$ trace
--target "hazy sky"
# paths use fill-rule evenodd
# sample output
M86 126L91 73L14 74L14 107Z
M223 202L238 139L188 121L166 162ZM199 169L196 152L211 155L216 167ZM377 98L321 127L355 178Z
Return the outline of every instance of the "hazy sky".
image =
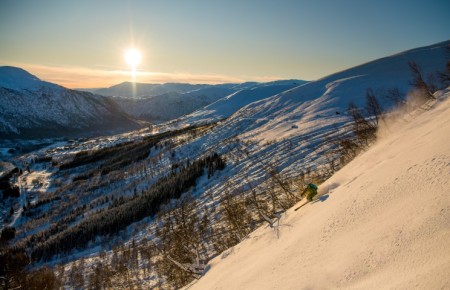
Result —
M313 80L334 72L381 57L401 51L450 39L450 0L285 0L228 0L224 1L206 0L113 1L61 0L0 0L0 65L14 65L22 67L41 78L70 87L96 87L107 86L131 79L130 69L124 59L124 53L128 47L136 47L143 53L142 62L138 67L137 82L160 82L175 81L209 83L252 80L259 81L286 78Z

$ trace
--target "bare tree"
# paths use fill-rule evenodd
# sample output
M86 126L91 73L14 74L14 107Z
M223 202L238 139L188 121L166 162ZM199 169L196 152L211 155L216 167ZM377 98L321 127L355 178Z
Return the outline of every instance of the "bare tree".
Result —
M420 67L416 62L412 61L408 62L412 75L412 79L410 83L414 88L418 90L423 94L426 99L436 99L433 95L434 91L433 90L434 85L428 85L423 76L422 71Z
M367 120L362 113L361 109L357 107L354 103L349 103L348 113L352 116L353 122L353 130L358 141L360 147L367 147L375 139L376 127Z
M25 251L21 250L22 249L9 248L0 244L0 286L4 289L22 289L26 282L26 274L25 267L31 262Z
M245 200L242 196L242 192L235 190L232 185L230 181L227 181L224 186L224 193L223 198L220 204L220 207L222 214L228 238L225 242L228 248L242 241L248 234L252 230L251 223L251 216L247 209L245 205Z
M450 86L450 46L449 44L446 48L446 57L447 59L445 69L443 72L438 72L438 76L439 80L443 87L442 88L444 89Z
M27 274L27 280L25 288L30 290L53 289L58 289L60 286L60 282L55 275L52 269L47 266L45 266L37 270Z
M207 262L210 257L207 244L213 234L208 215L201 215L199 212L199 205L197 201L187 194L171 205L167 205L158 216L159 226L156 231L156 235L158 242L153 243L156 251L160 253L160 258L155 265L158 274L166 278L169 283L176 287L180 287L188 283L194 278L198 278L203 272Z
M76 261L72 263L70 273L70 284L76 289L83 289L84 287L84 283L85 283L83 274L84 268L84 261L85 260L81 259L78 261Z
M386 93L385 93L383 97L387 100L392 101L397 107L401 107L405 105L406 101L405 100L404 94L401 93L398 88L394 88L392 89L388 89Z
M366 110L368 114L369 118L374 118L374 126L378 126L379 122L381 121L383 117L382 115L383 111L382 107L379 102L372 89L368 89L366 93Z

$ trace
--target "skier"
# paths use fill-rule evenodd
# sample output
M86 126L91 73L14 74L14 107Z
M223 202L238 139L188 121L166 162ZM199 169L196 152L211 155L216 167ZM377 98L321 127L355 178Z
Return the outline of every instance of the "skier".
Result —
M303 191L301 195L303 197L307 192L307 200L310 201L312 200L315 195L317 195L318 191L317 193L318 188L316 184L312 183L309 183L305 190Z

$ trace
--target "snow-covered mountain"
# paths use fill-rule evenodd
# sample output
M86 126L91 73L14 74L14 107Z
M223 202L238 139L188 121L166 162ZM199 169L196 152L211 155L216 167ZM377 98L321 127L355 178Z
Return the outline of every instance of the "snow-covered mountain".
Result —
M284 80L280 81L277 81L265 83L245 83L232 87L239 90L236 92L188 115L188 116L179 121L189 123L215 122L228 117L240 109L249 104L275 95L306 83L305 81L297 80Z
M393 134L342 170L321 186L319 193L324 194L320 201L304 207L299 212L289 211L280 224L279 239L274 231L266 226L260 228L241 244L215 258L209 265L207 274L188 289L301 289L354 288L359 289L384 288L444 288L448 286L449 257L440 251L449 237L447 212L450 206L446 194L450 189L448 170L449 155L448 138L449 92L438 107L403 127L392 127L387 131L400 133ZM343 71L248 105L215 128L216 132L209 143L214 144L233 136L243 139L275 142L268 149L259 152L262 160L277 159L278 170L296 173L328 163L326 138L337 137L350 118L346 112L349 101L363 107L367 88L371 88L386 108L392 105L392 99L383 96L396 87L403 95L411 91L409 61L415 61L422 69L423 76L445 70L450 40L442 43L411 50L380 59ZM424 191L432 194L424 197Z
M304 83L304 81L294 80L279 81L264 83L249 82L236 85L230 84L213 85L183 93L175 92L149 97L142 96L139 98L117 97L113 99L120 104L123 109L132 116L150 121L165 121L175 119L199 109L199 110L186 118L189 122L193 123L198 119L201 123L206 121L211 122L219 120L229 116L244 106L250 103L289 89Z
M82 135L86 136L111 132L117 132L139 128L139 124L122 111L116 103L105 97L86 92L70 90L52 83L42 81L38 78L19 68L5 66L0 68L0 135L4 138L25 138Z
M93 89L83 89L83 91L89 91L93 93L98 94L105 96L117 96L131 98L137 98L153 96L176 92L177 93L183 93L203 88L210 87L210 85L202 84L176 83L153 84L151 83L140 83L124 82L107 88Z
M392 99L385 97L389 90L396 89L402 94L406 95L412 88L410 82L412 78L408 63L414 61L421 67L424 76L440 71L444 71L450 42L447 41L433 45L407 51L373 61L299 86L262 100L256 101L246 106L230 117L218 130L222 128L225 135L237 134L250 136L260 139L276 139L307 135L312 132L321 134L328 130L332 131L337 127L348 121L349 117L346 113L349 103L353 102L359 106L364 106L367 89L372 89L386 109L392 105ZM192 114L185 121L194 123L203 118L207 119L211 116L226 116L230 114L229 108L234 106L240 99L230 98L225 106L218 102L209 106L214 109L207 111L208 107ZM240 103L235 106L240 108Z
M234 89L223 86L212 86L184 93L174 92L167 93L155 96L137 98L119 97L115 97L114 100L129 114L134 117L150 121L166 121L177 118L203 107L234 92Z
M140 83L125 82L106 88L90 88L78 89L82 91L87 91L105 96L110 96L130 98L148 98L148 97L161 95L169 93L186 93L198 91L199 92L203 89L211 89L214 91L220 91L222 89L229 89L235 92L244 89L248 89L259 85L262 83L255 82L233 83L227 83L211 85L207 84L173 83L165 83L161 84L153 83ZM207 91L203 92L206 94L212 93Z
M319 190L320 198L315 202L306 205L295 211L304 201L288 211L280 222L278 236L274 229L263 225L241 243L210 261L206 275L186 289L413 289L447 289L450 285L450 252L445 250L450 239L450 200L448 196L450 189L450 147L448 143L450 136L450 92L446 93L431 110L390 128L390 134L381 139L378 143L338 172L323 184Z
M40 80L39 78L18 67L6 66L2 66L0 69L0 87L8 89L17 90L37 90L41 88L46 88L50 89L59 90L63 88L58 85Z

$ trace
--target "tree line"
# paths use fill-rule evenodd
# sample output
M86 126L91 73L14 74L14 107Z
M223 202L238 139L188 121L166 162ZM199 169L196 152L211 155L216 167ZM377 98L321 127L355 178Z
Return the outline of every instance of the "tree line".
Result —
M74 226L54 235L48 237L48 239L38 244L33 248L32 255L33 260L46 260L51 258L54 254L69 253L72 249L85 247L89 241L93 241L98 236L102 236L113 235L124 229L129 225L146 217L151 217L157 214L161 205L173 199L179 198L183 192L185 192L196 185L196 180L203 175L206 169L210 175L217 170L222 170L225 165L225 161L217 154L215 153L185 165L179 171L170 173L153 184L149 190L143 192L143 194L131 197L116 205L92 215Z

